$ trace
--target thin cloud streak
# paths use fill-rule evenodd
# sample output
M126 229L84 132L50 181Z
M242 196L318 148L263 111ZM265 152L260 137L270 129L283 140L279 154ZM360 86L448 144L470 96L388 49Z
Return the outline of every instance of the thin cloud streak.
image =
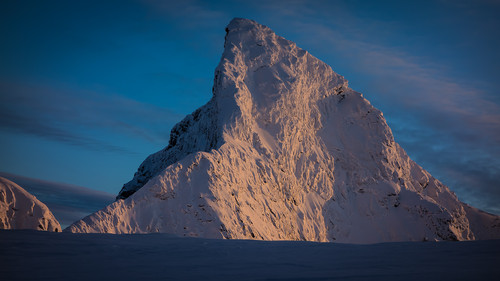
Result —
M54 141L98 151L107 151L123 153L128 153L135 154L133 152L118 146L113 145L80 135L73 134L72 132L54 127L49 124L44 123L34 117L28 117L24 115L11 112L9 112L3 107L0 112L0 127L13 132L32 135L44 138Z
M460 200L492 213L500 214L500 210L498 206L498 198L500 198L500 189L498 188L500 180L500 161L493 156L498 154L498 148L485 149L480 137L478 140L465 138L458 142L454 136L432 128L409 116L392 119L389 124L394 131L398 132L397 140L416 162L457 193Z
M50 140L98 151L106 151L135 154L135 151L114 142L118 136L141 139L158 144L166 144L169 128L163 127L165 123L173 123L181 118L181 116L166 109L159 108L153 105L142 103L122 97L79 90L53 88L42 85L29 86L2 82L0 86L2 93L0 97L0 127L11 132L21 133L45 138Z

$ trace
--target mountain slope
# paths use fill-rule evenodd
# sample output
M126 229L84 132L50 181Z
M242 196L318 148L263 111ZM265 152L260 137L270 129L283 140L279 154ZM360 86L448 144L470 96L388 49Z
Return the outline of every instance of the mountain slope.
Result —
M0 176L0 229L32 229L59 232L61 228L59 223L45 204L41 202L18 185Z
M419 240L467 240L476 238L471 228L465 207L449 189L412 161L395 141L383 115L358 93L349 88L346 80L327 65L289 41L276 35L267 27L247 19L233 19L226 29L225 51L215 73L213 97L207 104L188 116L173 128L168 147L148 157L140 166L132 181L125 185L118 196L119 200L100 211L70 226L68 230L74 232L140 233L151 232L166 232L189 236L282 240L335 241L361 243ZM486 220L500 221L496 215ZM498 228L492 232L498 237Z

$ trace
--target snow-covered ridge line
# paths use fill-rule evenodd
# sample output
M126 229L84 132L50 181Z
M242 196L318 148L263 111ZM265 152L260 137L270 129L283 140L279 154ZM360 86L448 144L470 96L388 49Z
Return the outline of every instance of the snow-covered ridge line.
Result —
M214 111L213 99L209 103L187 116L180 122L175 125L171 131L169 143L167 147L156 153L149 156L140 166L135 174L133 179L124 185L117 196L117 199L125 199L134 193L155 176L167 167L192 153L200 151L208 151L217 148L217 140L216 119L216 115ZM199 119L203 117L203 121Z
M174 127L168 147L148 157L141 165L133 180L124 186L118 197L127 199L117 201L100 211L70 226L67 231L78 232L134 233L165 232L186 236L247 239L327 241L366 243L390 241L463 240L500 237L499 217L483 214L465 205L445 186L415 163L395 141L382 113L371 105L361 94L350 89L346 80L327 65L289 41L277 35L269 28L247 19L233 19L226 29L225 50L215 72L212 100Z

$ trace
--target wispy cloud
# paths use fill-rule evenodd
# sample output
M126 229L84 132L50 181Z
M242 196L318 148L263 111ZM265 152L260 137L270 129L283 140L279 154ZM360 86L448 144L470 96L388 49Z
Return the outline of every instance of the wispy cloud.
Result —
M0 128L12 132L27 134L45 138L50 140L100 151L108 151L124 153L135 153L131 149L126 147L126 142L115 141L120 138L130 138L141 139L149 142L165 144L168 140L169 127L165 127L165 123L173 123L182 117L170 110L139 102L119 96L63 87L57 88L53 86L39 85L24 85L6 82L0 82Z
M32 135L45 138L51 140L77 146L83 147L89 149L101 151L110 151L124 153L132 153L132 152L124 148L82 135L79 135L66 129L61 129L54 126L48 121L43 121L37 118L37 116L27 116L15 110L9 110L1 107L0 116L0 126L10 131Z
M457 135L449 134L446 128L438 129L412 117L415 113L409 112L407 115L401 114L390 119L389 125L397 134L397 140L415 161L456 192L460 200L464 201L474 206L493 213L500 214L498 203L500 196L500 160L496 155L500 154L498 146L487 146L483 136L474 136L457 139ZM438 123L442 121L435 119Z
M202 1L193 0L177 1L146 0L145 0L141 1L151 7L154 12L163 14L172 19L176 19L173 22L182 23L182 28L196 28L205 27L208 25L212 25L228 17L227 13L222 9L218 9L216 5Z
M430 126L455 136L459 140L465 136L472 137L476 135L480 139L492 144L500 144L500 106L491 100L487 92L479 88L470 85L469 81L456 81L444 71L445 67L426 63L427 58L417 58L391 49L378 46L371 46L357 42L348 42L348 48L355 52L359 60L357 69L364 72L375 79L369 84L386 107L395 107L400 113L409 109L423 121Z

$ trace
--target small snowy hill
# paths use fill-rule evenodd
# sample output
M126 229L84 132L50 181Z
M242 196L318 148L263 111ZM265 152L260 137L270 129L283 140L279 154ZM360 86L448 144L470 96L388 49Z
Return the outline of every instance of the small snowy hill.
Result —
M2 172L0 172L0 176L16 183L45 204L51 211L60 223L62 228L66 227L88 215L95 212L112 203L115 197L111 194L104 192L64 183L54 182Z
M0 229L32 229L57 232L62 230L59 223L45 204L41 202L18 185L4 178L0 177Z
M247 19L233 19L226 29L225 49L215 73L212 99L172 128L169 146L148 157L140 166L133 179L122 188L116 202L72 225L66 230L74 232L135 233L163 232L212 238L327 241L365 243L389 241L466 240L495 237L500 238L500 217L483 213L467 207L445 186L415 163L395 141L382 113L371 105L361 94L350 89L346 80L327 65L293 43L277 35L267 27Z

